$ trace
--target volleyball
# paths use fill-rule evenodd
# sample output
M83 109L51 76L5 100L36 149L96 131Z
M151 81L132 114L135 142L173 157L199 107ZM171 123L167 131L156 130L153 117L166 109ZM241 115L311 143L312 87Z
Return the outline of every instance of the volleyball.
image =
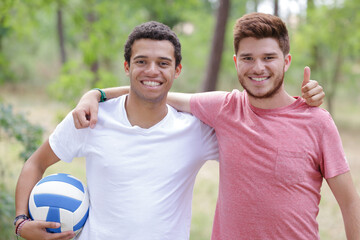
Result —
M29 204L29 209L30 217L34 220L40 220L52 222L58 222L62 225L59 228L53 229L48 228L47 231L53 233L58 233L71 230L78 234L87 220L89 209L89 199L86 187L80 180L68 174L59 173L57 174L49 175L40 180L34 187L30 195Z

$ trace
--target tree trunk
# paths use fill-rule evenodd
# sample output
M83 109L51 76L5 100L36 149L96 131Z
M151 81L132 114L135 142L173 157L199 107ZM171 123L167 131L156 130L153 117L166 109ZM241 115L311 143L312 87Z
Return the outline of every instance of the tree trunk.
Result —
M203 84L201 90L204 91L214 91L216 88L217 81L220 68L224 42L226 27L227 22L229 13L230 5L230 0L220 0L220 2L217 13L216 24L213 36L212 42L211 53L208 62L207 67L206 74L203 80Z
M274 0L274 14L275 16L279 16L279 0Z
M61 6L58 6L61 4L58 4L57 15L57 26L58 40L60 52L61 59L61 63L64 64L66 63L67 59L66 51L65 50L65 46L64 27L62 15L62 10Z
M100 80L98 71L99 69L99 63L98 59L94 59L94 60L90 65L90 69L94 76L94 78L92 81L92 86L93 86ZM87 19L89 23L89 31L91 31L92 25L97 21L97 17L95 12L92 9L87 15Z
M254 3L254 12L258 12L258 10L259 0L255 0L253 1Z
M333 111L334 109L333 102L335 98L337 87L340 80L341 74L341 69L343 62L343 58L342 47L339 47L337 54L336 60L334 64L334 73L331 79L331 90L327 95L327 100L328 110L331 115L333 115L334 112Z

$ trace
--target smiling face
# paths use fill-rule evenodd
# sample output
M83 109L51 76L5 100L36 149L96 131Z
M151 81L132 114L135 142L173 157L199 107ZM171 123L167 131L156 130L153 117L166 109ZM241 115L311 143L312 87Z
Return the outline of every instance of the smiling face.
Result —
M166 103L166 96L172 85L174 79L178 77L181 71L181 65L175 66L174 47L170 41L164 40L138 39L133 44L131 53L130 64L125 61L124 65L126 74L130 77L130 98L137 101L143 101L153 103Z
M235 62L239 81L242 86L253 99L261 99L273 97L282 90L284 91L283 86L284 73L288 70L291 62L291 57L290 53L285 56L280 48L277 40L273 38L265 38L257 39L252 37L248 37L240 40L238 51L235 58Z

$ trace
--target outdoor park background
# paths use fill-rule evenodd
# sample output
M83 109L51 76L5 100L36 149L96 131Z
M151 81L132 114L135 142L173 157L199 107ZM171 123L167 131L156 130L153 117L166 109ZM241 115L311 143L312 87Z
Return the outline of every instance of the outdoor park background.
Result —
M205 90L229 90L239 87L233 62L232 29L235 20L247 12L258 11L279 14L289 27L291 40L292 65L286 76L286 87L292 95L299 95L303 74L303 69L307 64L312 70L311 79L317 79L324 88L327 97L322 107L330 111L339 129L357 190L360 192L360 96L360 14L360 0L222 0L150 0L134 1L120 0L116 1L102 0L1 0L0 5L0 240L14 239L12 223L14 215L14 191L18 175L25 160L51 132L59 122L74 106L84 92L94 87L101 88L129 84L123 72L123 44L133 27L148 20L156 20L171 26L179 37L182 44L183 60L183 70L180 78L175 81L172 91L195 92ZM207 163L199 173L194 192L191 240L210 239L218 185L218 164L213 161ZM336 240L345 238L341 213L327 185L324 181L318 219L322 239ZM78 159L72 164L62 163L49 169L46 174L61 172L70 173L85 181L84 159Z

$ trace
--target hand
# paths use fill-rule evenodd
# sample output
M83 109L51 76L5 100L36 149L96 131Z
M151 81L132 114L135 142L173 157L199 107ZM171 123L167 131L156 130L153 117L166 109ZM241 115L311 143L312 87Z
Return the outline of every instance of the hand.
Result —
M308 105L316 107L320 106L323 102L325 95L324 91L323 93L323 88L319 85L317 81L313 80L310 80L310 69L309 67L305 67L304 72L304 77L301 90L302 92L302 96Z
M83 95L76 107L73 111L72 113L74 121L75 127L78 129L85 128L90 126L90 128L94 128L97 122L98 108L99 103L100 95L99 91L95 90L91 90Z
M45 228L56 228L60 227L60 223L53 222L37 221L27 221L22 227L20 231L20 236L25 239L30 240L44 240L42 239L51 240L67 240L71 239L75 237L75 233L73 231L69 231L60 233L48 233Z

